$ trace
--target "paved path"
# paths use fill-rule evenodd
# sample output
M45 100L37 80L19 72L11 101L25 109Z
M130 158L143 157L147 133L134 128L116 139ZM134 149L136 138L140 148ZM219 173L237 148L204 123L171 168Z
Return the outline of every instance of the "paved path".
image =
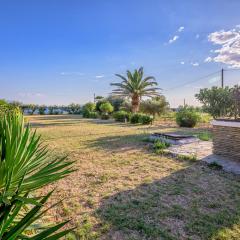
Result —
M197 159L204 161L208 163L212 163L215 162L222 166L225 171L234 173L235 174L240 174L240 161L238 162L212 153L212 142L210 141L200 141L192 143L181 145L173 145L169 148L168 149L172 154L177 155L193 155L197 157Z

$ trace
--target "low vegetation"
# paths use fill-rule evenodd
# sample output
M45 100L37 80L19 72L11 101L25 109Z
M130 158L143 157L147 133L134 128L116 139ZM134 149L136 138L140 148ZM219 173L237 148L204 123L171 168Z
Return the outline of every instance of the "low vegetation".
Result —
M169 132L178 130L174 124L163 122L155 122L150 128L143 125L134 125L118 123L110 123L100 122L89 119L84 119L77 115L62 115L60 116L32 116L28 119L33 127L37 127L45 142L49 144L50 149L54 150L53 155L61 156L67 154L70 161L75 161L74 168L78 170L52 186L57 187L50 200L52 204L63 198L63 203L50 211L51 221L70 220L69 227L76 227L73 234L69 235L67 239L120 239L124 240L135 239L171 239L175 240L182 239L217 240L240 239L240 226L239 222L240 210L239 206L240 190L239 176L217 170L193 158L181 159L154 153L149 147L149 143L143 142L149 132L156 128L163 132ZM203 130L202 129L196 128L187 130L196 135ZM45 188L42 193L48 192L50 188Z
M184 107L180 107L180 108L176 114L176 120L177 124L181 127L187 127L191 128L196 126L196 125L200 120L200 116L199 112L196 111L193 107L185 106Z
M117 121L122 122L128 122L130 119L131 114L128 112L121 110L123 111L118 111L113 114L113 118Z

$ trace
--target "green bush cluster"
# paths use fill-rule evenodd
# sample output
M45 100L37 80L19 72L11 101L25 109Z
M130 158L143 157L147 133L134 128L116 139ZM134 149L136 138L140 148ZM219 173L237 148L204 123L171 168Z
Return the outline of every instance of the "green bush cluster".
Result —
M92 103L88 103L83 106L82 109L82 114L84 118L97 118L99 117L104 120L110 119L112 117L117 121L121 122L125 122L125 121L129 122L133 124L151 124L153 121L153 116L151 115L146 114L142 113L135 113L133 114L127 111L122 110L114 112L113 114L111 113L115 110L113 106L110 102L105 99L100 99L96 104Z
M94 110L96 110L96 104L91 102L89 102L85 104L82 108L82 116L85 118L98 118L98 113Z
M157 153L163 153L163 150L168 148L169 146L170 148L170 144L166 142L158 140L157 139L154 143L153 148L156 154Z
M134 113L136 114L132 114L130 118L130 122L133 124L138 124L136 123L145 124L151 124L153 122L153 118L152 116L140 113Z
M95 119L99 117L97 116L99 116L97 112L91 111L84 111L83 113L83 117L86 118L91 118Z
M127 121L127 123L130 119L130 113L127 112L122 110L122 111L115 112L113 115L113 117L116 121L123 122Z
M106 120L108 120L110 118L110 114L112 113L114 109L110 102L105 102L100 105L101 119Z
M181 107L179 111L176 114L176 120L177 124L181 127L191 127L189 128L195 127L198 122L199 122L200 118L200 114L195 109L191 107L185 106L186 107Z

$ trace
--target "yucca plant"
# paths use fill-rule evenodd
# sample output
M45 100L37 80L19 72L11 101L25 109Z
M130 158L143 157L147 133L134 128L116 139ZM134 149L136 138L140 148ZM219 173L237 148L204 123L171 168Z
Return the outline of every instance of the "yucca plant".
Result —
M71 230L58 231L67 223L65 222L40 231L32 226L39 220L48 209L41 210L52 193L51 192L45 196L36 196L34 191L46 185L54 182L64 177L72 172L72 162L66 161L66 157L53 159L49 157L47 146L43 145L40 139L36 132L32 132L29 125L25 127L24 120L21 113L7 113L0 117L0 240L31 239L38 240L43 239L47 240L58 239L67 234Z

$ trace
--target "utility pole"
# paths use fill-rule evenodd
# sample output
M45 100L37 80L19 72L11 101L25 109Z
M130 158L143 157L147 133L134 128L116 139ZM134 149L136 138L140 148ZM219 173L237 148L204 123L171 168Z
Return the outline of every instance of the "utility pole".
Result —
M95 92L94 95L94 104L96 99L95 98Z
M186 101L184 97L184 108L186 105Z
M224 88L224 69L222 67L221 72L221 87Z

